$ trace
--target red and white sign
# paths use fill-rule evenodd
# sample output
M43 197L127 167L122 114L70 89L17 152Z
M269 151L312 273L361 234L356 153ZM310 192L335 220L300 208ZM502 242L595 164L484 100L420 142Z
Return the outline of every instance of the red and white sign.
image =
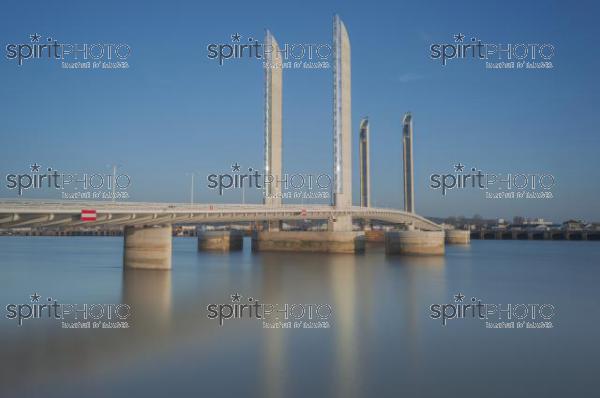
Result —
M90 210L82 209L81 212L81 221L88 222L92 221L96 221L96 210Z

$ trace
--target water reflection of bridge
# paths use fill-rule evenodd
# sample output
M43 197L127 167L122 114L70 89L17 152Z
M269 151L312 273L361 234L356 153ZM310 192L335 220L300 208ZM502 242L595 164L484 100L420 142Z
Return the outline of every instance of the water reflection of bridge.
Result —
M177 376L177 361L172 358L181 354L194 363L185 366L216 369L220 366L212 362L215 358L227 358L229 371L241 377L249 361L259 368L259 378L245 388L249 390L249 396L284 396L295 388L298 381L294 376L299 361L310 368L323 367L322 372L313 372L315 378L321 373L326 380L315 379L321 386L331 379L332 396L353 396L361 382L361 358L369 352L368 339L377 338L375 319L383 315L378 309L379 288L397 292L399 282L408 286L415 275L407 274L407 280L386 281L385 274L371 268L404 266L402 272L415 271L438 274L443 271L444 257L414 258L410 264L383 264L383 253L371 255L376 257L323 255L311 253L298 254L292 264L286 253L262 253L249 272L241 272L242 264L256 257L247 251L224 255L205 253L193 268L179 269L178 273L167 271L123 270L121 294L109 299L132 305L131 328L118 330L65 330L56 325L31 320L14 334L8 333L0 349L0 395L13 396L69 396L69 386L85 385L86 380L101 380L112 396L125 396L133 389L140 392L145 388L131 381L126 390L112 390L110 386L115 378L128 377L149 364L151 368L160 369L163 377ZM330 303L335 311L331 330L302 331L263 329L259 320L233 320L221 328L206 316L206 303L228 302L230 294L238 290L243 295L251 294L267 303ZM404 311L416 306L414 292L400 288ZM210 393L212 388L224 388L217 383L200 383L192 390ZM217 263L218 273L197 272L197 265L211 268ZM315 363L315 352L303 348L308 342L317 348L319 363ZM311 280L311 284L298 284L298 279ZM254 345L258 349L248 352L246 348ZM106 271L111 272L112 264L107 264Z

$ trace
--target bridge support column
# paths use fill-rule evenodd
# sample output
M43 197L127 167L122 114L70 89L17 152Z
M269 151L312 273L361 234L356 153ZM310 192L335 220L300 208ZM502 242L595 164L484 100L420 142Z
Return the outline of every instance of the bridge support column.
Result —
M198 251L231 251L242 250L243 246L243 236L241 232L237 231L197 231L198 241Z
M307 252L346 253L352 253L363 252L365 247L364 232L359 232L347 231L343 232L323 231L285 231L279 232L265 231L255 233L252 239L252 250L257 251Z
M445 244L470 244L470 231L462 230L445 230Z
M339 216L335 219L330 219L328 222L328 231L333 232L350 232L353 230L352 217L349 215L342 215L344 216Z
M385 233L385 246L386 254L424 255L443 255L445 250L444 243L444 231L425 231L409 230L407 231L393 231Z
M125 268L146 269L171 269L172 241L172 225L163 225L161 226L138 227L130 226L126 226L124 230L124 249L123 264Z

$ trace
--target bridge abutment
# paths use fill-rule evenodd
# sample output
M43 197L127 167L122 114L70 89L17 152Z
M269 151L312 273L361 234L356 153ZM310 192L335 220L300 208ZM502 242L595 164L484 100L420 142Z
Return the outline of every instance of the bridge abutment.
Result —
M444 231L430 231L408 230L406 231L391 231L385 233L385 248L386 254L422 255L443 255L445 251L444 240Z
M145 226L141 227L127 226L124 229L124 244L123 267L133 269L154 269L167 270L171 269L172 241L172 225L162 225L160 226Z
M243 246L243 234L238 231L197 231L198 244L197 245L198 251L231 251L242 250Z
M462 230L444 230L445 238L445 242L448 244L464 244L462 245L470 244L470 231Z

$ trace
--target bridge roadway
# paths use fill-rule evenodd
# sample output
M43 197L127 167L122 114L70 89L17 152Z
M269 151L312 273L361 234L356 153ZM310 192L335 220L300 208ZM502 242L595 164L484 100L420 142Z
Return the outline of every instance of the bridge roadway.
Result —
M171 224L190 224L220 222L262 221L285 220L325 220L350 215L355 219L368 219L397 224L405 224L412 223L416 229L431 231L441 231L441 226L416 214L393 209L354 206L346 207L336 207L325 205L311 205L287 204L272 208L261 204L191 204L169 203L117 202L26 200L0 200L0 228L44 227L61 228L82 228L100 226L121 226ZM83 209L96 211L96 221L81 221L81 213Z

